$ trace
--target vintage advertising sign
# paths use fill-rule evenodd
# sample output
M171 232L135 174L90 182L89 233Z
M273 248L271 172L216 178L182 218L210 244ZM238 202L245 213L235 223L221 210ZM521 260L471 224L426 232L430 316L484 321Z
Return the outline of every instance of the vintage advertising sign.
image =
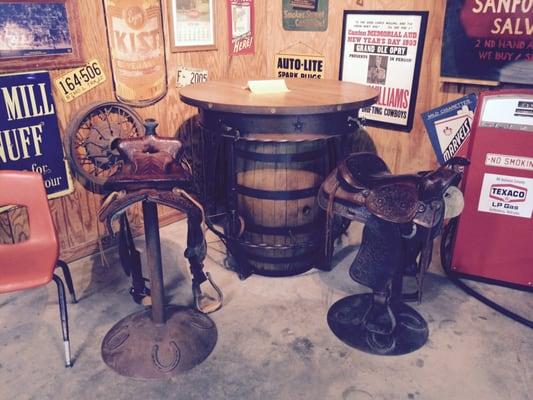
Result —
M447 0L441 58L441 76L444 81L471 80L476 80L530 84L533 80L533 2L528 0Z
M521 177L491 174L486 173L483 178L483 182L478 207L478 211L505 215L526 218L531 218L533 207L533 179Z
M31 73L0 75L0 169L25 170L40 172L43 176L44 184L49 198L53 198L68 194L73 190L64 157L54 102L52 95L52 87L48 72L40 71Z
M104 0L107 26L107 31L111 55L115 93L118 100L124 103L135 106L146 106L157 101L166 94L167 86L164 38L161 17L161 7L160 0Z
M378 103L360 110L359 117L364 118L369 125L380 126L391 129L411 131L417 94L420 66L428 17L428 12L404 11L344 11L342 46L339 77L340 80L364 84L380 90Z
M493 153L487 153L485 157L485 165L503 168L516 169L528 171L533 171L533 158L529 157L524 157L512 155L499 154Z
M229 33L229 42L230 56L238 55L253 54L255 50L254 11L254 5L253 0L228 0L228 24L230 28Z
M298 78L319 79L323 79L325 66L325 57L316 55L290 54L284 54L278 53L275 58L275 72L277 78Z
M105 82L106 78L101 66L97 60L93 59L84 66L71 71L54 80L56 90L61 96L65 102L69 102L104 82Z
M208 71L206 70L182 66L178 66L177 71L176 80L178 89L192 84L204 82L208 81Z
M282 6L283 26L284 30L301 31L326 31L328 24L328 0L283 0Z
M468 142L477 100L475 94L470 94L466 96L423 113L422 118L437 158L438 162L442 165L451 158L458 155L466 156L468 146Z

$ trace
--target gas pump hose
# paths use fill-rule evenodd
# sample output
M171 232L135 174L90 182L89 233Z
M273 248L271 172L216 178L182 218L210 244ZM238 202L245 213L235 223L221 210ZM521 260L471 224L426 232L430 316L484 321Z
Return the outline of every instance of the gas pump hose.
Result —
M442 236L440 251L441 257L441 262L445 273L452 282L466 293L492 309L515 321L532 329L533 329L533 321L527 319L507 309L484 296L466 284L451 271L451 241L457 224L457 218L453 218L444 229Z

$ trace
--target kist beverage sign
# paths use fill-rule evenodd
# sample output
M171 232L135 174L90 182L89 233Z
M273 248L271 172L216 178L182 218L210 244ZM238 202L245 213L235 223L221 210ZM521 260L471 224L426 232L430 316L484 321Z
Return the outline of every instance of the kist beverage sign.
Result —
M295 54L291 55L287 54L277 54L275 61L275 72L277 78L297 78L320 79L324 78L325 59L323 56L309 55L299 55Z
M111 60L116 97L121 102L136 106L145 106L156 102L166 94L167 88L165 57L165 51L161 18L161 5L159 0L104 0L107 25L107 31L111 55Z
M13 74L0 76L0 169L37 171L43 175L44 184L49 198L59 197L71 192L71 186L63 153L50 80L48 72L36 72L24 74Z

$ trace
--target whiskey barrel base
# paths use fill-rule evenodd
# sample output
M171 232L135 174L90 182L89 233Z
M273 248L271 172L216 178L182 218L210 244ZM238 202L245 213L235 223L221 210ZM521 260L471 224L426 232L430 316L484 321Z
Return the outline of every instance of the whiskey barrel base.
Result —
M233 253L230 258L230 266L235 266L235 270L240 270L249 268L251 273L272 277L282 277L299 275L319 266L317 262L319 255L316 249L316 246L308 248L306 252L298 254L298 249L287 248L283 252L296 253L299 255L284 256L275 255L280 252L276 247L260 246L250 243L245 243L241 242L236 245ZM240 265L245 262L247 265Z
M323 247L324 216L317 203L316 195L327 170L327 141L322 138L297 141L287 141L286 135L272 134L262 134L239 140L236 144L235 152L237 160L236 189L238 201L237 205L239 217L243 220L244 228L237 245L239 256L245 259L253 273L269 276L287 276L299 274L317 266L318 255Z

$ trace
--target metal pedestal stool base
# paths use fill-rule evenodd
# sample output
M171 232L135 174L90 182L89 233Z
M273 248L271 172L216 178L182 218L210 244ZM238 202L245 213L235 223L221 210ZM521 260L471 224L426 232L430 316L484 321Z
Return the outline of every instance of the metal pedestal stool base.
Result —
M188 370L199 364L208 357L214 348L217 341L217 331L215 323L207 316L187 307L179 306L167 306L165 309L166 323L157 325L152 322L150 309L132 314L118 322L106 335L102 344L102 358L107 365L121 375L141 379L160 379L168 378Z
M350 346L367 353L381 355L400 355L412 352L420 348L426 343L428 336L428 327L423 317L412 308L403 303L392 303L391 308L396 320L397 325L391 335L378 335L367 330L363 323L363 319L372 302L372 294L359 294L346 297L338 301L330 308L327 318L329 327L338 338Z

